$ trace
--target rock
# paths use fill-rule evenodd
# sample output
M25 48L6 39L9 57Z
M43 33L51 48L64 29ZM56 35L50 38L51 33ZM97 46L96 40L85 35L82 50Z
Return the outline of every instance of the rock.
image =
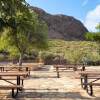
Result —
M31 7L31 9L32 9L39 15L39 19L43 20L47 23L49 30L48 37L51 39L56 39L71 40L85 40L85 33L88 32L88 31L84 25L78 20L71 16L63 15L57 14L59 15L52 15L39 8L35 7Z

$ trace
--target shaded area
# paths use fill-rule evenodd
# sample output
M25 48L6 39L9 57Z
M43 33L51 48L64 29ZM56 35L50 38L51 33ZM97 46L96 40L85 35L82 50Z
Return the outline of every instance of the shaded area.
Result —
M41 79L46 78L57 78L57 76L31 76L30 79L34 78L32 79L38 79L43 78Z
M19 93L19 94L17 98L28 98L26 99L31 98L40 98L51 99L49 98L54 99L52 98L57 99L57 98L60 99L65 99L65 98L69 99L67 98L75 100L79 99L90 100L90 98L84 97L78 92L59 92L58 89L24 89L26 90L22 93ZM8 98L12 97L10 95L6 98Z

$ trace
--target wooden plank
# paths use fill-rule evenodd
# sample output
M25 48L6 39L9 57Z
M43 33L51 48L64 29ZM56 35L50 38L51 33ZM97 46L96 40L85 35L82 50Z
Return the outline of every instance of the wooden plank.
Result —
M21 85L0 85L0 89L6 89L6 90L10 89L14 89L21 88L22 90L23 86Z
M100 86L100 83L93 83L89 82L91 83L83 83L83 85L89 85L96 86Z
M100 71L82 71L78 72L78 74L85 75L100 75Z
M0 79L3 80L1 79L8 80L17 80L17 77L1 77ZM20 77L21 81L22 80L26 79L24 77Z
M18 72L14 71L16 72L0 72L0 76L25 76L29 73L27 72L20 72L16 71Z
M88 77L88 79L95 79L100 78L100 77ZM85 78L80 76L78 76L80 77L76 76L75 75L75 79L76 79Z

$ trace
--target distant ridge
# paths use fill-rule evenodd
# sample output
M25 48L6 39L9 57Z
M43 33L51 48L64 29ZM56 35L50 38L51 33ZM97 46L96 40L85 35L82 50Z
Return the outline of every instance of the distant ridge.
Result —
M85 40L85 33L88 32L88 31L84 25L78 20L71 16L63 15L62 14L52 15L46 12L40 8L35 7L31 7L31 9L35 11L39 16L40 19L45 21L47 23L49 30L48 38L49 37L51 39L56 39L71 40Z

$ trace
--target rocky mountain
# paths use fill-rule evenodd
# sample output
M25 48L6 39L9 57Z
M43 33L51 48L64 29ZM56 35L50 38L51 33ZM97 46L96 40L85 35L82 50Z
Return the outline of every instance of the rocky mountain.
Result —
M71 16L63 15L60 14L56 15L52 15L39 8L35 7L31 7L31 9L32 9L38 14L40 19L45 21L47 24L49 29L49 33L48 35L50 39L56 39L71 40L84 40L85 38L85 33L88 32L88 31L84 25L78 20Z

